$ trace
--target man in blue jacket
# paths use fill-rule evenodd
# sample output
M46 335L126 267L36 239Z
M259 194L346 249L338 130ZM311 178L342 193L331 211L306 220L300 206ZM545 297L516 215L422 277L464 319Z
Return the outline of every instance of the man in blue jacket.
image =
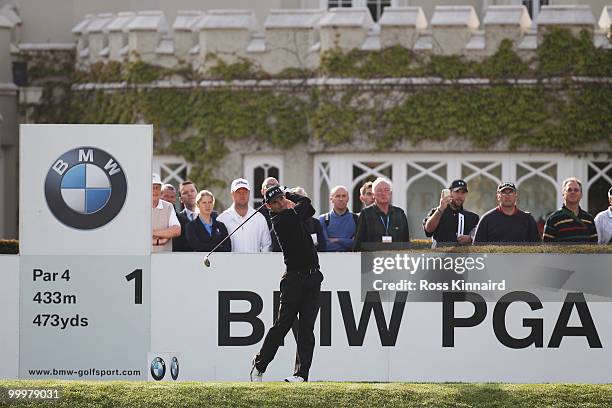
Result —
M352 250L357 222L357 215L348 210L349 195L348 190L345 186L339 185L332 189L330 195L330 201L332 205L332 210L328 213L324 214L319 217L320 222L327 235L327 252L347 252Z

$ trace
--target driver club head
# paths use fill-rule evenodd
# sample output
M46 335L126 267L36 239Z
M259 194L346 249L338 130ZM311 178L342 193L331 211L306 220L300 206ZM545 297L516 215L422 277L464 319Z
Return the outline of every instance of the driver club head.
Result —
M210 261L208 257L206 257L204 261L204 264L206 267L210 267Z

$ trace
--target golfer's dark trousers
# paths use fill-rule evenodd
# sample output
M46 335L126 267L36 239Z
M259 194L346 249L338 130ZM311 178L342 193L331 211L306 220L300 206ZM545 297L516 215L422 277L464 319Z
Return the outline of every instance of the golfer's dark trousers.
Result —
M284 339L299 315L297 338L297 350L294 374L307 380L312 361L315 342L314 327L319 308L319 300L320 288L323 276L318 269L303 271L286 271L280 282L280 304L277 316L266 336L260 352L255 356L255 366L261 372L265 372L268 365L273 359Z

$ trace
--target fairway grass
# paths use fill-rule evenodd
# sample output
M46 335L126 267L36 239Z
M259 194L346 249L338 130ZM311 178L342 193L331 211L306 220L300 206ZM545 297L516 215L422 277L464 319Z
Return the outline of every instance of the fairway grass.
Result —
M277 383L191 382L155 382L99 381L53 381L1 380L0 385L6 396L6 388L39 388L60 387L63 394L61 400L49 403L26 401L8 403L6 399L0 401L0 407L20 406L27 407L218 407L362 407L374 408L383 407L421 408L432 407L593 407L612 407L612 385L574 384L538 384L458 383L365 383L319 382L297 384Z

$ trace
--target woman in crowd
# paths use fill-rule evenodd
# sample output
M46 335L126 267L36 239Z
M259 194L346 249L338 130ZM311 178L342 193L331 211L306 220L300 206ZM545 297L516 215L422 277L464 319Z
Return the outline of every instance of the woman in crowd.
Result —
M226 227L223 223L216 220L216 213L213 215L213 211L215 200L214 196L209 190L202 190L197 195L196 202L199 212L198 216L192 221L187 224L187 240L194 251L203 252L209 252L226 237L228 236L228 231ZM231 252L231 240L228 239L216 250L220 252Z

